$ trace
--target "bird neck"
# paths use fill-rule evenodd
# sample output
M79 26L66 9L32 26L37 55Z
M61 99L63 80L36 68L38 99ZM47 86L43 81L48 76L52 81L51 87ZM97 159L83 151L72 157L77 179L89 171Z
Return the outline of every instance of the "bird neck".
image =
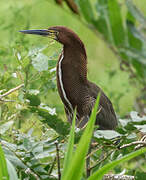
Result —
M87 82L87 59L85 49L80 49L80 47L79 47L75 49L74 47L64 46L63 49L62 53L59 59L57 67L57 82L59 93L66 107L69 107L69 109L74 109L74 108L77 104L79 100L79 96L81 93L82 88Z
M83 44L77 44L79 45L69 46L65 46L64 44L63 51L63 57L64 55L62 62L62 69L67 72L73 76L75 77L73 78L72 76L72 81L74 78L77 82L77 80L82 81L86 81L87 79L87 60L86 51Z

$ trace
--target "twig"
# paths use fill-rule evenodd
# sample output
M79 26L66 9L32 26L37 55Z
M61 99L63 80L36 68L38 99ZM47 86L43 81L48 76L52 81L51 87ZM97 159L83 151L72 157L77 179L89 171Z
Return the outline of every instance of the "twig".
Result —
M119 148L122 149L130 146L137 145L142 144L140 145L146 146L146 142L142 141L137 141L127 144L125 144Z
M56 156L58 169L58 180L61 180L61 173L60 168L60 164L59 151L58 142L55 142L56 148Z
M25 85L23 84L22 84L18 86L12 89L11 89L7 92L1 95L0 94L0 99L6 96L19 89Z
M103 180L134 180L135 179L134 176L125 175L113 174L106 174L105 176L104 174Z
M99 161L94 165L90 167L90 171L102 162L112 153L110 152L112 152L114 151L110 151L109 153L104 156L104 158Z
M48 174L51 175L53 169L56 161L56 157L55 157L51 166L48 171Z
M92 155L97 151L100 149L101 149L101 147L99 148L99 147L94 150L90 152L91 153L87 155L86 158L86 159Z
M15 102L15 100L11 100L3 99L2 98L10 94L24 86L24 84L22 84L18 86L12 89L11 89L7 92L1 95L0 96L0 101L3 102Z
M0 99L1 102L15 102L15 100L9 100L5 99L4 101L4 99Z

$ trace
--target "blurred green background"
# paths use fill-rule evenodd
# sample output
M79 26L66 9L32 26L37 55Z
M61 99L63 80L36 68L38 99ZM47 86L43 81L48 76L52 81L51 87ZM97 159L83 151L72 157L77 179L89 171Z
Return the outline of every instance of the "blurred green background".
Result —
M53 0L37 1L39 0L25 0L21 1L19 0L7 1L1 0L0 5L0 13L1 11L0 23L0 72L3 73L5 68L4 64L6 64L8 68L14 69L17 63L14 57L13 48L16 44L21 47L21 40L23 35L18 32L19 30L28 29L37 29L46 28L50 26L59 25L67 26L77 33L84 43L86 47L88 58L88 78L95 83L100 86L111 99L115 108L117 113L121 116L125 115L136 107L134 107L136 97L139 96L140 91L140 87L137 87L131 84L128 73L121 71L119 67L119 62L115 56L103 41L87 28L84 24L79 21L79 17L73 15L71 11L66 7L63 9L56 5ZM47 100L44 98L48 105L52 107L57 107L58 111L62 114L63 110L63 106L57 92L49 91L47 95ZM28 46L28 49L34 46L45 46L49 42L47 38L45 38L34 36L28 36L24 38L29 41L28 45L26 42L25 46ZM146 16L146 9L144 0L138 0L134 2L143 12ZM50 49L57 52L60 50L61 46L56 43L47 48L49 54ZM123 9L123 16L124 14L124 7ZM16 81L15 77L13 81Z
M102 88L105 93L111 100L118 116L119 125L117 132L121 134L121 144L125 144L140 140L141 136L141 132L145 132L145 117L138 116L145 112L144 104L145 98L144 88L145 84L145 63L146 53L145 55L146 44L144 40L146 33L146 29L141 22L145 21L145 17L141 16L141 11L146 17L146 9L145 0L119 0L104 1L105 3L117 4L118 6L107 7L105 14L111 12L113 18L106 19L108 16L104 16L105 23L99 23L103 14L99 11L103 8L101 0L90 0L94 5L93 11L96 11L92 22L88 19L90 5L85 11L86 17L81 11L80 16L73 14L63 0L63 8L56 4L54 0L20 0L1 0L0 5L0 96L23 83L24 87L4 97L0 98L0 143L7 159L11 160L17 171L19 178L32 176L25 170L31 169L40 175L44 170L50 170L50 175L57 175L57 164L53 167L56 160L56 146L55 148L56 138L61 138L69 129L67 123L61 121L66 121L63 105L57 91L56 85L55 72L50 72L55 66L62 48L60 44L47 38L19 33L20 30L31 29L42 29L57 25L62 25L71 29L76 32L84 43L86 48L88 59L88 79ZM101 168L103 164L108 163L133 151L135 151L134 146L121 150L117 149L114 142L113 146L108 146L109 138L107 133L107 139L99 138L98 149L94 154L94 162L99 165L95 169ZM114 171L117 174L125 172L126 174L138 176L144 178L145 172L145 155L141 157L116 167ZM63 161L66 143L68 136L66 136L64 143L60 142L61 166ZM28 163L29 168L25 169L21 164L17 166L18 161L15 159L17 156L22 163ZM130 66L124 66L125 71L121 71L119 59L122 57L122 63L126 63ZM111 11L116 7L121 7L121 11L116 9L119 15L116 19L114 15L115 11ZM117 37L124 40L122 46L114 42ZM132 30L138 30L141 26L141 30L138 39ZM121 27L125 30L124 36L120 36L119 30ZM99 32L108 37L104 39L97 35ZM44 59L48 64L47 71L43 63ZM130 77L131 68L136 76ZM124 20L117 24L121 16L120 11ZM115 55L111 48L116 48L117 54ZM125 54L120 52L121 48L125 48ZM36 143L38 150L38 155L36 158ZM43 69L43 70L36 69L36 65ZM129 8L125 3L130 1ZM97 7L99 1L100 1L100 6L98 10ZM133 24L131 29L127 26ZM91 26L94 21L96 26ZM102 156L106 161L101 161ZM82 10L84 10L84 4L82 4ZM134 17L136 11L138 17ZM36 57L37 63L33 63ZM102 28L101 24L107 25ZM97 27L101 29L98 33ZM114 29L109 33L111 27ZM139 122L138 127L134 126ZM41 59L37 56L41 54ZM81 0L77 2L86 2ZM132 7L134 10L128 10ZM134 21L128 22L129 19ZM110 29L107 28L109 23ZM133 50L129 53L130 48ZM130 12L132 16L128 16ZM138 12L137 8L141 9ZM32 149L35 151L33 154ZM135 59L134 55L137 55Z

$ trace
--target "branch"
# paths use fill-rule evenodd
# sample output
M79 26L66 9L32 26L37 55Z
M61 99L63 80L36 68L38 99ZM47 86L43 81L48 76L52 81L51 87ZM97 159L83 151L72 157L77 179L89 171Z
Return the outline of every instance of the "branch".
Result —
M56 147L56 157L57 161L58 173L58 180L61 180L61 175L60 166L60 162L59 151L58 142L55 143Z
M108 153L106 153L106 155L100 160L95 163L97 164L95 164L92 166L91 166L89 170L91 170L100 164L106 159L110 156L109 155L113 152L113 150Z
M134 180L134 176L123 175L115 174L106 174L105 176L104 174L103 180Z
M146 146L146 142L142 141L137 141L127 144L125 144L119 148L122 149L130 146L137 145L141 145Z
M0 99L10 94L24 86L24 84L22 84L18 86L12 89L11 89L7 92L1 95L0 94Z
M5 100L7 99L3 100L5 99L0 99L0 101L5 103L6 102L15 102L15 100Z

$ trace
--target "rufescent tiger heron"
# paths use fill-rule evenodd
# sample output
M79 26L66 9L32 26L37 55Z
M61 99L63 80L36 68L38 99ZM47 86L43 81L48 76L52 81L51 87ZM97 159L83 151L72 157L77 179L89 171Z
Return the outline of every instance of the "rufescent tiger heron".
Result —
M65 111L68 120L71 124L75 108L77 109L76 122L76 126L80 128L84 127L88 121L93 107L96 101L97 96L99 92L101 93L99 107L100 110L96 117L96 122L99 126L99 129L104 130L110 130L114 129L117 125L117 121L115 113L111 102L101 89L95 84L91 82L87 79L87 57L85 48L83 43L80 39L77 34L76 34L71 30L65 27L61 26L55 26L47 29L35 30L25 30L19 31L25 34L30 34L39 35L52 38L63 45L63 49L58 61L57 66L57 85L59 94L64 105Z
M35 30L25 30L19 31L25 34L32 34L39 35L52 38L57 41L63 45L63 49L58 61L57 66L57 85L59 94L64 105L65 110L68 121L71 123L72 121L75 108L76 108L76 127L83 128L87 123L97 98L99 92L101 93L100 97L99 108L99 112L96 116L96 123L99 127L100 130L111 130L115 129L117 125L117 121L115 113L111 102L109 99L99 87L87 79L87 57L85 48L83 43L77 35L71 30L65 27L61 26L55 26L47 29ZM90 175L90 155L86 161L87 178ZM88 154L92 151L90 146Z

